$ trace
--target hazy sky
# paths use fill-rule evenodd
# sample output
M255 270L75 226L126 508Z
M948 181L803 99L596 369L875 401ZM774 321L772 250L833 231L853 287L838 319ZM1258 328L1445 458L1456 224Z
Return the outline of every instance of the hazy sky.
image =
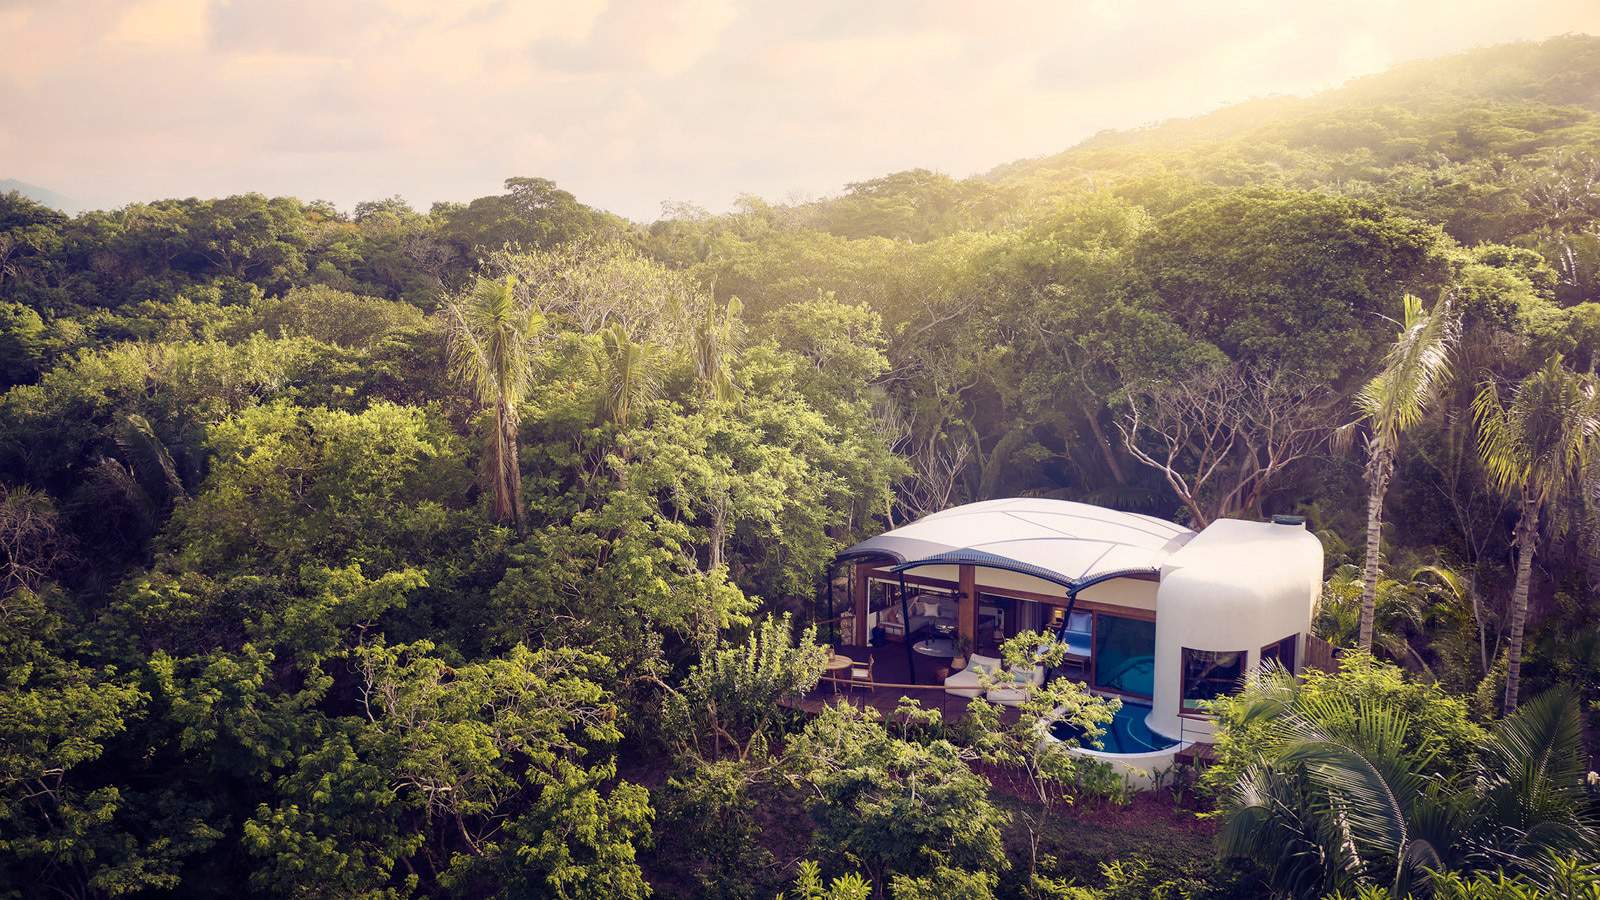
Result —
M331 200L346 208L359 200L401 194L416 206L496 192L510 174L551 177L586 201L645 221L656 217L662 200L687 200L718 211L746 191L774 199L830 194L849 182L919 165L965 176L1017 158L1056 152L1101 129L1135 126L1262 95L1309 92L1404 61L1493 43L1573 32L1600 33L1600 0L1162 0L1024 3L856 0L746 3L717 0L465 0L126 0L122 2L0 0L0 178L15 177L97 206L168 196L210 196L249 190Z

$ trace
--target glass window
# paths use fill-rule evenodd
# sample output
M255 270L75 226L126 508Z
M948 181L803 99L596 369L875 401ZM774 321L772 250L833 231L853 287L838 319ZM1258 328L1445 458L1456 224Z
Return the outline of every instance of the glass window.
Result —
M1200 710L1201 702L1236 692L1243 674L1247 655L1245 651L1206 651L1183 648L1182 653L1183 681L1182 708L1187 711Z
M1261 660L1263 664L1270 660L1275 661L1285 669L1291 672L1295 671L1295 657L1298 635L1291 635L1275 643L1267 645L1261 649Z
M1094 687L1110 690L1147 698L1152 696L1154 670L1155 622L1102 614L1096 614L1094 618L1093 642L1094 650Z

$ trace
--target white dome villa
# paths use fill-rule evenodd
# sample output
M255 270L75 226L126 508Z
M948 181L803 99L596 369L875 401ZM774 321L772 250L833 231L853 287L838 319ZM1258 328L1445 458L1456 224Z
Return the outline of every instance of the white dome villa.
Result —
M1170 764L1176 752L1212 737L1212 721L1200 711L1202 701L1236 690L1245 674L1269 659L1297 672L1305 664L1312 616L1321 587L1324 550L1299 518L1278 517L1272 523L1222 519L1197 532L1165 520L1068 501L1020 498L979 502L945 510L854 545L837 557L850 570L848 598L835 598L840 644L836 688L858 687L880 695L912 694L914 688L966 699L980 693L975 669L997 664L999 644L1024 630L1052 630L1067 641L1072 655L1058 674L1086 682L1093 691L1123 699L1123 709L1103 740L1103 756L1131 770L1151 771ZM988 692L996 702L1016 701L1002 689ZM1313 653L1326 646L1311 637Z

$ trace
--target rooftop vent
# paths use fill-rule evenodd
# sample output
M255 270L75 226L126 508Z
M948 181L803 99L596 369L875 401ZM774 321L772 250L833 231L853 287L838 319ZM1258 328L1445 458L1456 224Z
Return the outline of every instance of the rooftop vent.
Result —
M1306 517L1295 515L1288 515L1280 514L1272 516L1271 521L1273 524L1291 526L1304 527L1306 523Z

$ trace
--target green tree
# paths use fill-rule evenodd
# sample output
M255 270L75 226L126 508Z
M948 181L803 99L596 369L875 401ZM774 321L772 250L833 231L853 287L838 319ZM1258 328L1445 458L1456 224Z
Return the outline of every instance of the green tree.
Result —
M726 402L735 399L738 393L731 374L745 329L740 317L744 305L736 297L730 298L720 311L714 300L706 297L704 319L695 327L693 351L698 379L713 399Z
M1401 331L1385 357L1382 370L1363 386L1355 399L1368 433L1366 437L1368 504L1358 649L1370 651L1373 640L1374 609L1380 561L1383 505L1398 453L1401 435L1420 421L1450 375L1450 356L1458 331L1452 312L1443 300L1430 312L1425 312L1418 297L1408 294L1403 299L1404 313Z
M1412 636L1423 631L1428 584L1381 573L1373 593L1374 646L1389 658L1400 664L1431 674L1426 660L1411 643ZM1350 564L1339 566L1325 583L1317 605L1313 626L1314 633L1335 646L1352 647L1356 646L1364 607L1362 570Z
M795 900L867 900L871 895L871 885L857 873L849 873L834 878L824 885L820 866L815 860L802 860L799 864L794 886ZM775 900L784 900L789 895L779 894Z
M879 890L893 883L896 894L916 895L919 888L934 896L992 897L998 871L1006 867L1000 832L1008 817L989 800L990 784L970 768L963 749L941 738L925 742L894 737L872 709L841 703L827 706L785 749L792 779L804 787L817 828L813 847L865 873ZM963 893L944 889L956 884Z
M819 682L830 650L816 642L816 626L808 627L795 642L789 613L781 616L770 616L754 624L742 646L724 642L708 649L680 686L669 689L662 712L667 734L681 748L705 760L717 760L730 753L742 760L763 755L777 736L782 700L804 697Z
M1517 558L1507 649L1508 661L1504 706L1508 713L1517 709L1532 565L1538 542L1541 515L1568 494L1600 454L1600 379L1567 371L1557 355L1515 387L1509 403L1502 402L1498 385L1491 381L1485 384L1473 404L1480 454L1488 478L1496 489L1519 500L1519 512L1513 540Z
M450 335L450 358L453 374L469 389L479 404L493 411L493 427L489 436L485 468L492 482L492 518L500 524L512 524L520 534L526 528L517 432L519 408L534 380L534 359L531 343L544 324L539 309L516 298L516 279L509 277L500 282L479 278L470 293L447 301L444 308Z
M19 384L31 382L39 375L46 353L46 327L38 313L31 308L15 302L0 301L0 390Z
M116 766L119 760L104 757L144 710L150 696L112 667L95 668L68 659L61 653L64 622L29 588L6 586L0 596L0 894L18 897L53 893L69 897L113 896L148 889L173 889L179 884L175 858L198 843L208 843L218 836L202 826L187 835L166 835L142 847L129 819L139 819L138 794L93 771L94 764ZM146 822L182 827L180 822L162 823L156 810L147 810Z
M1076 746L1096 746L1122 702L1091 695L1085 685L1062 678L1036 685L1030 680L1036 666L1048 671L1062 664L1068 650L1065 643L1046 633L1025 631L1006 640L1001 649L1003 668L981 679L986 691L998 689L1014 694L1017 716L1010 724L1003 724L999 706L981 697L968 705L966 727L975 734L972 744L983 761L1018 773L1031 790L1026 820L1029 839L1028 884L1035 893L1064 888L1040 873L1039 847L1056 807L1070 788L1081 782L1084 771L1100 765L1070 752ZM1080 736L1063 740L1040 738L1062 724Z
M1360 360L1381 345L1380 314L1396 307L1403 292L1438 288L1444 276L1445 260L1437 228L1399 215L1377 204L1327 193L1249 186L1200 199L1159 220L1135 251L1135 261L1168 312L1193 338L1210 341L1235 361L1291 367L1304 377L1331 381L1350 374Z
M588 673L606 665L604 658L576 651L532 651L519 645L503 657L455 667L447 664L427 641L408 645L363 645L352 652L358 675L359 713L340 719L324 744L301 755L276 805L263 804L245 827L245 846L264 863L253 879L261 889L301 896L317 896L331 883L362 896L398 895L416 890L419 871L433 872L454 893L519 897L534 892L564 898L644 897L650 892L635 861L636 844L647 839L651 812L644 789L616 778L611 748L620 738L617 707Z

